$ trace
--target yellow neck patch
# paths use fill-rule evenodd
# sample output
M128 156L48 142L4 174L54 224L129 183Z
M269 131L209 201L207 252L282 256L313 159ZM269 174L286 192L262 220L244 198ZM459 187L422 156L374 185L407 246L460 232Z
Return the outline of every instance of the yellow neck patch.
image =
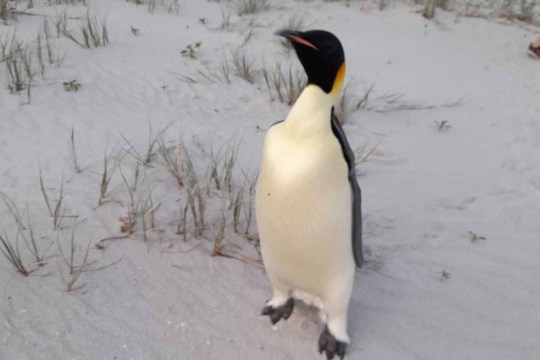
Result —
M335 78L331 92L332 94L336 94L336 92L341 92L343 85L344 80L346 71L346 66L345 62L343 62L338 71Z

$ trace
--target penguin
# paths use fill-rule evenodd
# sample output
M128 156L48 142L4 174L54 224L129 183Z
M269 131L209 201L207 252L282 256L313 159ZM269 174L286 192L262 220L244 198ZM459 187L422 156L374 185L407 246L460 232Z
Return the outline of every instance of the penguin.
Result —
M277 33L291 42L308 78L307 84L291 109L286 119L271 126L265 136L259 175L256 187L256 219L259 232L261 252L266 271L272 286L272 297L264 305L262 315L269 316L272 323L289 318L294 308L294 299L301 299L320 308L326 323L318 343L319 352L331 360L336 355L343 359L350 341L347 332L347 312L352 290L356 266L361 267L363 263L362 235L361 194L356 178L354 153L334 112L341 100L346 69L344 51L339 39L331 33L323 30L300 31L282 30Z

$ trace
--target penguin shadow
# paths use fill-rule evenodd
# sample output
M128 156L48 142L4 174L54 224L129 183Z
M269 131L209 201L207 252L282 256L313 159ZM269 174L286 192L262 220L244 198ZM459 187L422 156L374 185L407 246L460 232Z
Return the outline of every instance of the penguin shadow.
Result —
M294 308L289 318L278 322L274 327L278 328L282 326L286 326L293 329L298 330L300 334L305 335L306 340L312 340L312 332L320 333L325 326L320 309L311 303L307 303L302 299L294 297Z
M294 337L296 346L300 343L305 344L307 353L305 358L310 358L318 359L323 357L319 355L316 346L318 337L324 329L326 324L323 320L323 315L319 308L311 304L307 304L303 300L294 298L294 309L288 319L283 319L274 325L271 325L267 316L262 317L261 323L265 328L270 325L273 326L273 330L279 332L279 336ZM313 357L308 353L311 352Z
M348 329L351 340L347 353L349 358L355 359L360 357L363 350L363 346L370 337L370 331L378 321L377 314L373 314L371 300L365 295L374 281L379 282L383 281L392 282L400 281L389 273L385 272L386 263L396 257L392 253L399 253L400 246L394 247L391 253L387 251L383 251L385 255L380 254L381 249L370 245L370 239L377 243L377 240L385 237L395 226L395 222L392 218L379 214L364 214L364 241L363 245L364 263L362 267L356 269L354 284L348 312ZM395 306L391 303L396 302L396 307L399 299L385 299L385 306Z
M295 314L289 319L290 325L299 328L303 334L306 334L306 339L313 340L313 333L319 334L324 328L325 324L322 320L320 310L314 306L307 304L301 300L295 299Z
M369 342L372 335L371 329L376 328L379 320L377 312L373 312L373 308L372 299L366 296L366 293L374 282L373 277L378 277L376 281L397 282L398 280L389 274L385 273L385 263L388 259L377 256L372 254L369 247L364 247L364 252L365 260L362 268L357 268L353 289L348 311L348 330L351 341L347 350L348 358L353 359L359 359L364 349L364 345ZM390 308L398 306L399 298L384 299L385 307ZM368 282L367 277L372 277Z

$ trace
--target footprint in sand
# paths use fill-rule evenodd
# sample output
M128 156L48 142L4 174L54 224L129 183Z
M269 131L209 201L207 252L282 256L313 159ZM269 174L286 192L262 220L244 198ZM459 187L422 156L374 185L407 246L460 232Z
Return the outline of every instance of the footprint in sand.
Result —
M379 236L385 233L389 230L393 228L395 221L389 217L379 214L375 214L371 213L369 214L365 214L363 218L363 232L364 236L369 237L374 237Z

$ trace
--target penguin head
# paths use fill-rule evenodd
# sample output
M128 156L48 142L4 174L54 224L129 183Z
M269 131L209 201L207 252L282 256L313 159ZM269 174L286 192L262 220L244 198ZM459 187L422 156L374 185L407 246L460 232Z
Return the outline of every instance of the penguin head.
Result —
M339 99L341 96L345 71L345 62L344 51L340 41L336 36L329 32L322 30L313 30L304 32L284 29L277 32L277 35L282 36L290 40L305 71L308 77L308 84L312 84L321 88L325 93L333 95Z

